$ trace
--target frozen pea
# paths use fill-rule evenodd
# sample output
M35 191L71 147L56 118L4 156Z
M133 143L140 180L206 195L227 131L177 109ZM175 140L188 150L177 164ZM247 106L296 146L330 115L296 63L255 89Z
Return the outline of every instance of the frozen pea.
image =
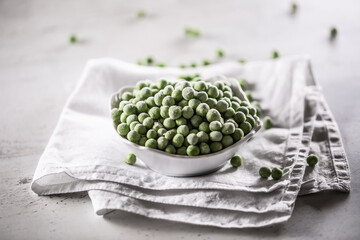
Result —
M231 97L232 99L232 92L228 91L225 91L224 93L224 97L226 97L230 99Z
M223 92L232 92L232 90L229 84L230 83L224 82L224 85Z
M141 90L143 88L148 86L148 84L144 81L139 81L138 83L137 81L136 88L136 89Z
M215 99L221 100L223 97L223 91L219 90L219 94L217 98Z
M187 148L185 146L181 146L183 147L178 148L176 153L179 155L186 155L187 154L186 151Z
M175 120L181 117L182 115L182 110L180 106L171 106L169 109L169 116L170 118Z
M142 100L140 99L142 98L137 97L130 100L131 103L136 105L136 103L137 103Z
M220 113L224 113L227 109L229 106L229 104L224 100L219 100L217 103L216 108Z
M148 113L151 118L155 120L160 118L160 108L158 107L152 107L149 111Z
M240 104L240 106L249 107L250 105L250 103L246 101L242 101Z
M187 139L186 137L188 143L191 145L196 145L198 143L199 139L195 133L190 133L187 137Z
M120 120L122 123L126 123L126 120L129 115L129 114L123 112L120 116Z
M278 168L273 168L271 174L271 175L274 180L278 180L282 178L283 172L283 171Z
M163 124L166 129L173 129L176 125L175 121L174 120L170 118L167 118L165 119Z
M113 108L111 111L111 117L113 120L114 121L118 121L120 120L120 116L122 112L118 109L117 108Z
M210 131L220 131L222 128L222 124L218 121L212 121L211 123L210 121L209 127Z
M221 81L216 81L213 85L219 89L219 90L223 90L224 88L224 83Z
M132 123L128 126L130 126L130 130L134 130L136 125L140 123L139 121L135 121L131 122Z
M255 127L256 126L256 122L254 118L250 115L249 115L246 117L246 121L250 123L252 127Z
M144 137L141 137L138 143L139 145L144 146L145 146L145 144L148 139L149 138L142 136Z
M187 87L191 87L191 84L189 82L185 81L179 81L181 82L177 82L175 86L175 89L178 89L182 91L183 89Z
M200 116L205 117L207 113L210 109L210 107L205 103L201 103L197 106L196 111L196 113Z
M209 97L212 98L217 98L219 95L219 89L215 86L210 85L207 92Z
M153 128L152 127L154 123L154 120L150 117L148 117L144 119L143 124L147 129Z
M156 132L157 131L161 128L163 128L163 124L162 124L159 122L154 122L153 128Z
M221 132L219 131L213 131L211 132L210 133L210 140L216 142L220 142L222 140L223 136Z
M145 101L140 101L136 103L136 107L138 112L141 113L147 112L148 111L148 107Z
M179 102L180 101L183 99L182 95L182 91L180 89L176 89L172 92L171 97L172 97L176 100L175 101Z
M217 100L213 98L208 98L206 102L209 106L211 108L215 108L217 103Z
M308 165L313 167L314 166L318 163L318 157L316 155L312 154L308 156L306 160L307 160Z
M215 121L219 121L221 119L221 115L218 110L214 109L211 109L207 112L206 117L207 121L210 122Z
M166 80L162 79L161 79L157 81L157 87L160 89L164 89L168 84Z
M129 114L127 115L136 114L137 110L136 106L134 104L130 103L126 105L125 105L123 109L124 113Z
M126 119L126 122L129 126L133 121L138 121L137 115L133 114L129 115Z
M182 107L182 108L186 106L188 106L188 101L184 99L182 100L178 103L178 106Z
M147 147L156 149L157 147L157 141L154 139L149 139L145 142L145 146Z
M145 119L150 116L148 115L150 114L145 113L141 113L138 115L138 119L140 123L143 123L144 119Z
M164 106L171 106L175 105L175 101L174 98L170 97L172 96L167 96L163 99L162 104Z
M229 122L228 122L224 124L221 131L223 133L221 134L228 135L233 134L235 131L235 127L233 123Z
M200 154L200 150L198 146L192 145L190 145L188 146L186 151L187 155L192 156L196 156Z
M174 146L170 144L165 148L165 152L173 154L177 153L176 152L176 150Z
M256 115L256 108L255 108L251 106L252 107L248 107L249 113L249 114L253 116Z
M164 137L169 140L172 140L176 133L175 131L170 130L168 131L164 134Z
M230 99L234 102L237 102L239 105L241 102L241 100L236 96L234 96Z
M199 143L201 143L208 142L209 140L209 135L203 131L199 131L196 135L198 138Z
M269 129L272 128L273 124L273 123L272 119L268 116L266 116L263 120L263 125L265 129Z
M170 141L166 138L162 136L163 137L158 138L157 140L157 144L158 148L162 150L165 149L169 142Z
M230 118L234 116L235 114L235 110L234 109L230 107L230 108L227 109L224 115L226 118Z
M190 120L191 123L193 127L198 128L201 123L202 122L203 122L202 118L200 116L196 115L194 115Z
M129 101L124 101L124 100L120 102L119 105L119 110L123 111L123 109L125 106L126 105L130 103Z
M225 136L224 136L221 142L224 147L225 148L232 145L234 142L232 137L228 135L227 135Z
M261 177L266 179L270 177L271 173L271 170L267 167L261 167L259 170L259 174Z
M129 92L124 92L126 93L123 93L121 98L123 99L121 100L125 100L128 101L133 98L134 98L134 95L133 94Z
M128 140L134 143L137 143L140 139L140 134L134 130L132 130L128 132L127 137Z
M172 142L172 144L177 148L181 147L183 145L184 141L184 136L181 134L177 134L173 137Z
M135 154L131 153L126 157L125 161L127 164L132 165L136 163L136 158Z
M188 126L186 125L182 125L177 128L177 133L180 134L181 134L186 137L189 133L189 131L190 131Z
M157 138L157 134L156 130L152 129L149 129L147 132L146 137L149 139L156 139Z
M231 102L230 98L226 97L223 97L222 100L226 101L228 103L228 107L231 107Z
M191 134L192 133L197 134L199 131L196 129L191 129L189 133Z
M148 106L149 108L150 106L150 108L155 106L156 104L155 105L154 97L152 96L148 98L145 100L145 101Z
M242 158L238 155L236 155L232 157L230 161L231 165L236 168L241 166L242 164Z
M208 100L208 96L206 92L199 92L196 94L196 98L202 102L204 103L205 102Z
M184 118L182 117L175 120L177 126L186 125L187 124L187 120Z
M203 81L197 81L199 82L195 82L194 85L194 89L197 91L205 91L207 88L207 86L205 82Z
M167 106L161 106L160 109L160 116L163 118L168 118L169 116L169 108L171 107Z
M239 111L240 105L238 102L233 101L231 104L231 105L235 112L236 110L236 112Z
M199 130L205 132L205 133L209 133L210 131L209 127L209 123L207 122L202 122L199 126Z
M118 125L117 128L117 132L122 136L126 136L130 130L129 125L126 124L126 123L122 123Z
M201 102L200 100L196 99L192 99L190 100L189 100L188 104L191 108L196 109L197 107Z
M182 95L185 100L189 100L194 98L195 96L195 90L191 87L185 87L182 92Z
M141 89L139 93L139 97L142 99L146 99L151 96L152 96L152 92L150 88L149 87L145 87Z
M157 106L161 106L162 104L162 102L166 95L161 91L160 91L154 95L154 101Z
M241 123L245 122L246 118L245 114L243 112L239 111L235 113L234 116L234 120L238 123L240 124Z
M146 132L146 128L143 124L139 123L135 126L134 130L140 134L140 135L144 135Z
M238 111L244 113L244 114L246 117L249 113L248 107L247 109L245 106L240 106L238 109Z
M170 85L167 85L164 89L163 91L165 95L170 96L171 96L172 92L174 91L174 87Z
M240 128L244 133L245 135L249 133L252 129L252 127L250 123L245 121L246 122L244 122L240 124Z
M205 154L209 154L211 151L209 145L206 143L204 142L199 145L200 151L200 153L204 155Z
M222 144L219 142L213 142L213 144L212 142L210 146L211 152L212 152L214 153L222 150L223 148Z
M227 122L234 124L235 128L238 128L238 124L236 122L233 118L230 118L226 120L225 123L229 123Z
M244 132L239 128L235 128L235 130L233 134L232 133L232 137L235 142L241 140L244 136Z
M165 135L164 134L168 131L164 128L161 128L157 131L158 135L159 136Z

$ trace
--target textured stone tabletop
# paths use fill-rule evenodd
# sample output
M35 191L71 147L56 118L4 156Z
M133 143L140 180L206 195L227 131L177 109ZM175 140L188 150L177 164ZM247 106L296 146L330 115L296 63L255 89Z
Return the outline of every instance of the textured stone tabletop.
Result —
M220 239L259 238L330 239L359 239L360 233L360 149L360 69L360 2L355 0L343 1L298 1L298 13L290 15L290 1L247 1L192 1L188 0L138 1L92 1L0 0L0 205L0 239ZM134 62L149 55L174 67L182 63L199 62L205 58L214 59L216 48L222 48L227 54L225 61L244 58L250 61L269 58L272 50L277 49L281 55L308 54L312 59L314 75L320 84L341 130L351 169L352 193L327 192L299 197L292 217L287 223L260 229L230 230L190 225L151 219L122 212L112 213L104 217L96 216L86 193L47 197L39 197L30 190L30 183L38 161L53 131L66 100L74 88L88 58L111 57ZM197 38L184 37L185 26L199 28L203 36ZM329 28L334 25L338 28L338 36L335 41L329 41ZM144 9L148 14L144 19L135 18L139 9ZM71 45L68 40L71 33L76 33L79 41Z

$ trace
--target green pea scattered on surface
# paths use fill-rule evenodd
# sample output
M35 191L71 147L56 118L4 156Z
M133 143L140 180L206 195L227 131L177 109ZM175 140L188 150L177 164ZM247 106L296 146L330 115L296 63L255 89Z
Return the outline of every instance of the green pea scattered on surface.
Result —
M266 178L266 179L270 177L271 173L271 172L270 168L266 167L261 167L259 170L259 174L262 178Z
M70 44L71 42L72 44L77 42L77 40L78 40L76 35L75 34L71 34L73 35L70 35L69 40Z
M308 165L313 167L314 166L318 163L318 157L316 155L312 154L308 156L306 160L307 160Z
M273 168L271 174L271 175L274 180L278 180L282 178L283 172L283 171L278 168Z
M264 129L269 129L273 127L273 122L272 120L269 116L265 116L267 117L264 117L263 121L263 125Z
M142 18L146 17L147 14L146 14L145 10L138 10L137 14L136 14L138 18Z
M224 51L222 49L218 49L216 52L217 57L219 58L223 58L225 55Z
M298 6L296 2L292 2L294 3L291 3L291 13L294 14L297 12Z
M184 33L185 31L185 35L189 36L198 37L200 36L200 31L198 29L187 27L186 29L185 27Z
M278 51L274 50L272 53L272 55L271 55L273 59L275 59L279 58L279 54Z
M332 40L336 38L338 32L336 27L331 27L330 32L330 37Z
M238 168L236 167L240 167L242 163L242 158L238 155L236 155L232 157L230 161L230 162L232 166Z
M125 161L127 164L132 165L136 163L136 155L132 153L131 153L126 157Z
M246 62L246 60L244 59L238 59L238 62L241 64L245 64Z

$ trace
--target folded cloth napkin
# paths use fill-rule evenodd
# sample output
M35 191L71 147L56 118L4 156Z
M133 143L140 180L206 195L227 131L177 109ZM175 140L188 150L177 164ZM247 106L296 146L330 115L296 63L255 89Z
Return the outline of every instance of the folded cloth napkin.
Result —
M66 104L57 126L39 162L32 185L32 190L41 195L88 191L97 214L102 214L117 209L136 213L151 217L191 223L224 227L257 227L285 221L290 217L298 193L305 194L330 189L349 191L350 177L348 166L339 131L335 122L312 76L308 58L294 57L274 61L255 62L242 65L235 63L217 64L202 68L187 70L172 68L155 68L138 66L111 59L93 60L88 63L80 83ZM198 73L205 78L221 74L230 77L245 77L250 84L254 98L261 103L265 113L274 119L275 127L260 133L238 150L243 157L245 163L237 170L228 165L210 175L188 178L174 178L161 175L150 170L139 160L133 167L126 164L122 161L129 152L121 142L113 127L109 114L109 97L123 85L134 85L136 81L146 79L155 80L161 77ZM258 170L263 165L284 169L284 177L279 181L259 179ZM321 162L314 168L306 168L305 160L310 151L319 155Z

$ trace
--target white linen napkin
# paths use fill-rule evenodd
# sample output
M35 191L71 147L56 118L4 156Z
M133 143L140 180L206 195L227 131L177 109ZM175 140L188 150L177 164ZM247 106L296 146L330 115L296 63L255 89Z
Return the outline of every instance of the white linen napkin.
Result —
M348 166L339 131L313 79L308 59L301 56L274 61L256 62L243 65L236 63L218 64L198 69L184 70L173 68L161 68L142 67L110 59L93 60L88 63L81 81L67 103L54 133L40 160L33 180L32 189L40 195L81 191L89 191L96 213L100 214L116 209L134 212L151 217L224 227L257 227L287 220L290 216L303 179L305 185L303 194L329 189L349 191L350 176ZM217 172L206 176L189 178L175 178L163 176L148 169L139 160L135 166L129 166L122 161L129 152L119 141L119 137L113 128L108 109L110 95L124 85L134 85L136 81L146 79L154 80L160 77L174 77L174 75L200 73L204 78L221 74L232 77L245 77L253 87L253 96L260 102L266 113L274 119L276 127L260 133L238 151L244 157L244 165L237 170L227 165ZM260 179L257 172L262 165L283 168L285 175L280 181ZM305 168L305 159L310 150L320 156L320 164L313 169Z

